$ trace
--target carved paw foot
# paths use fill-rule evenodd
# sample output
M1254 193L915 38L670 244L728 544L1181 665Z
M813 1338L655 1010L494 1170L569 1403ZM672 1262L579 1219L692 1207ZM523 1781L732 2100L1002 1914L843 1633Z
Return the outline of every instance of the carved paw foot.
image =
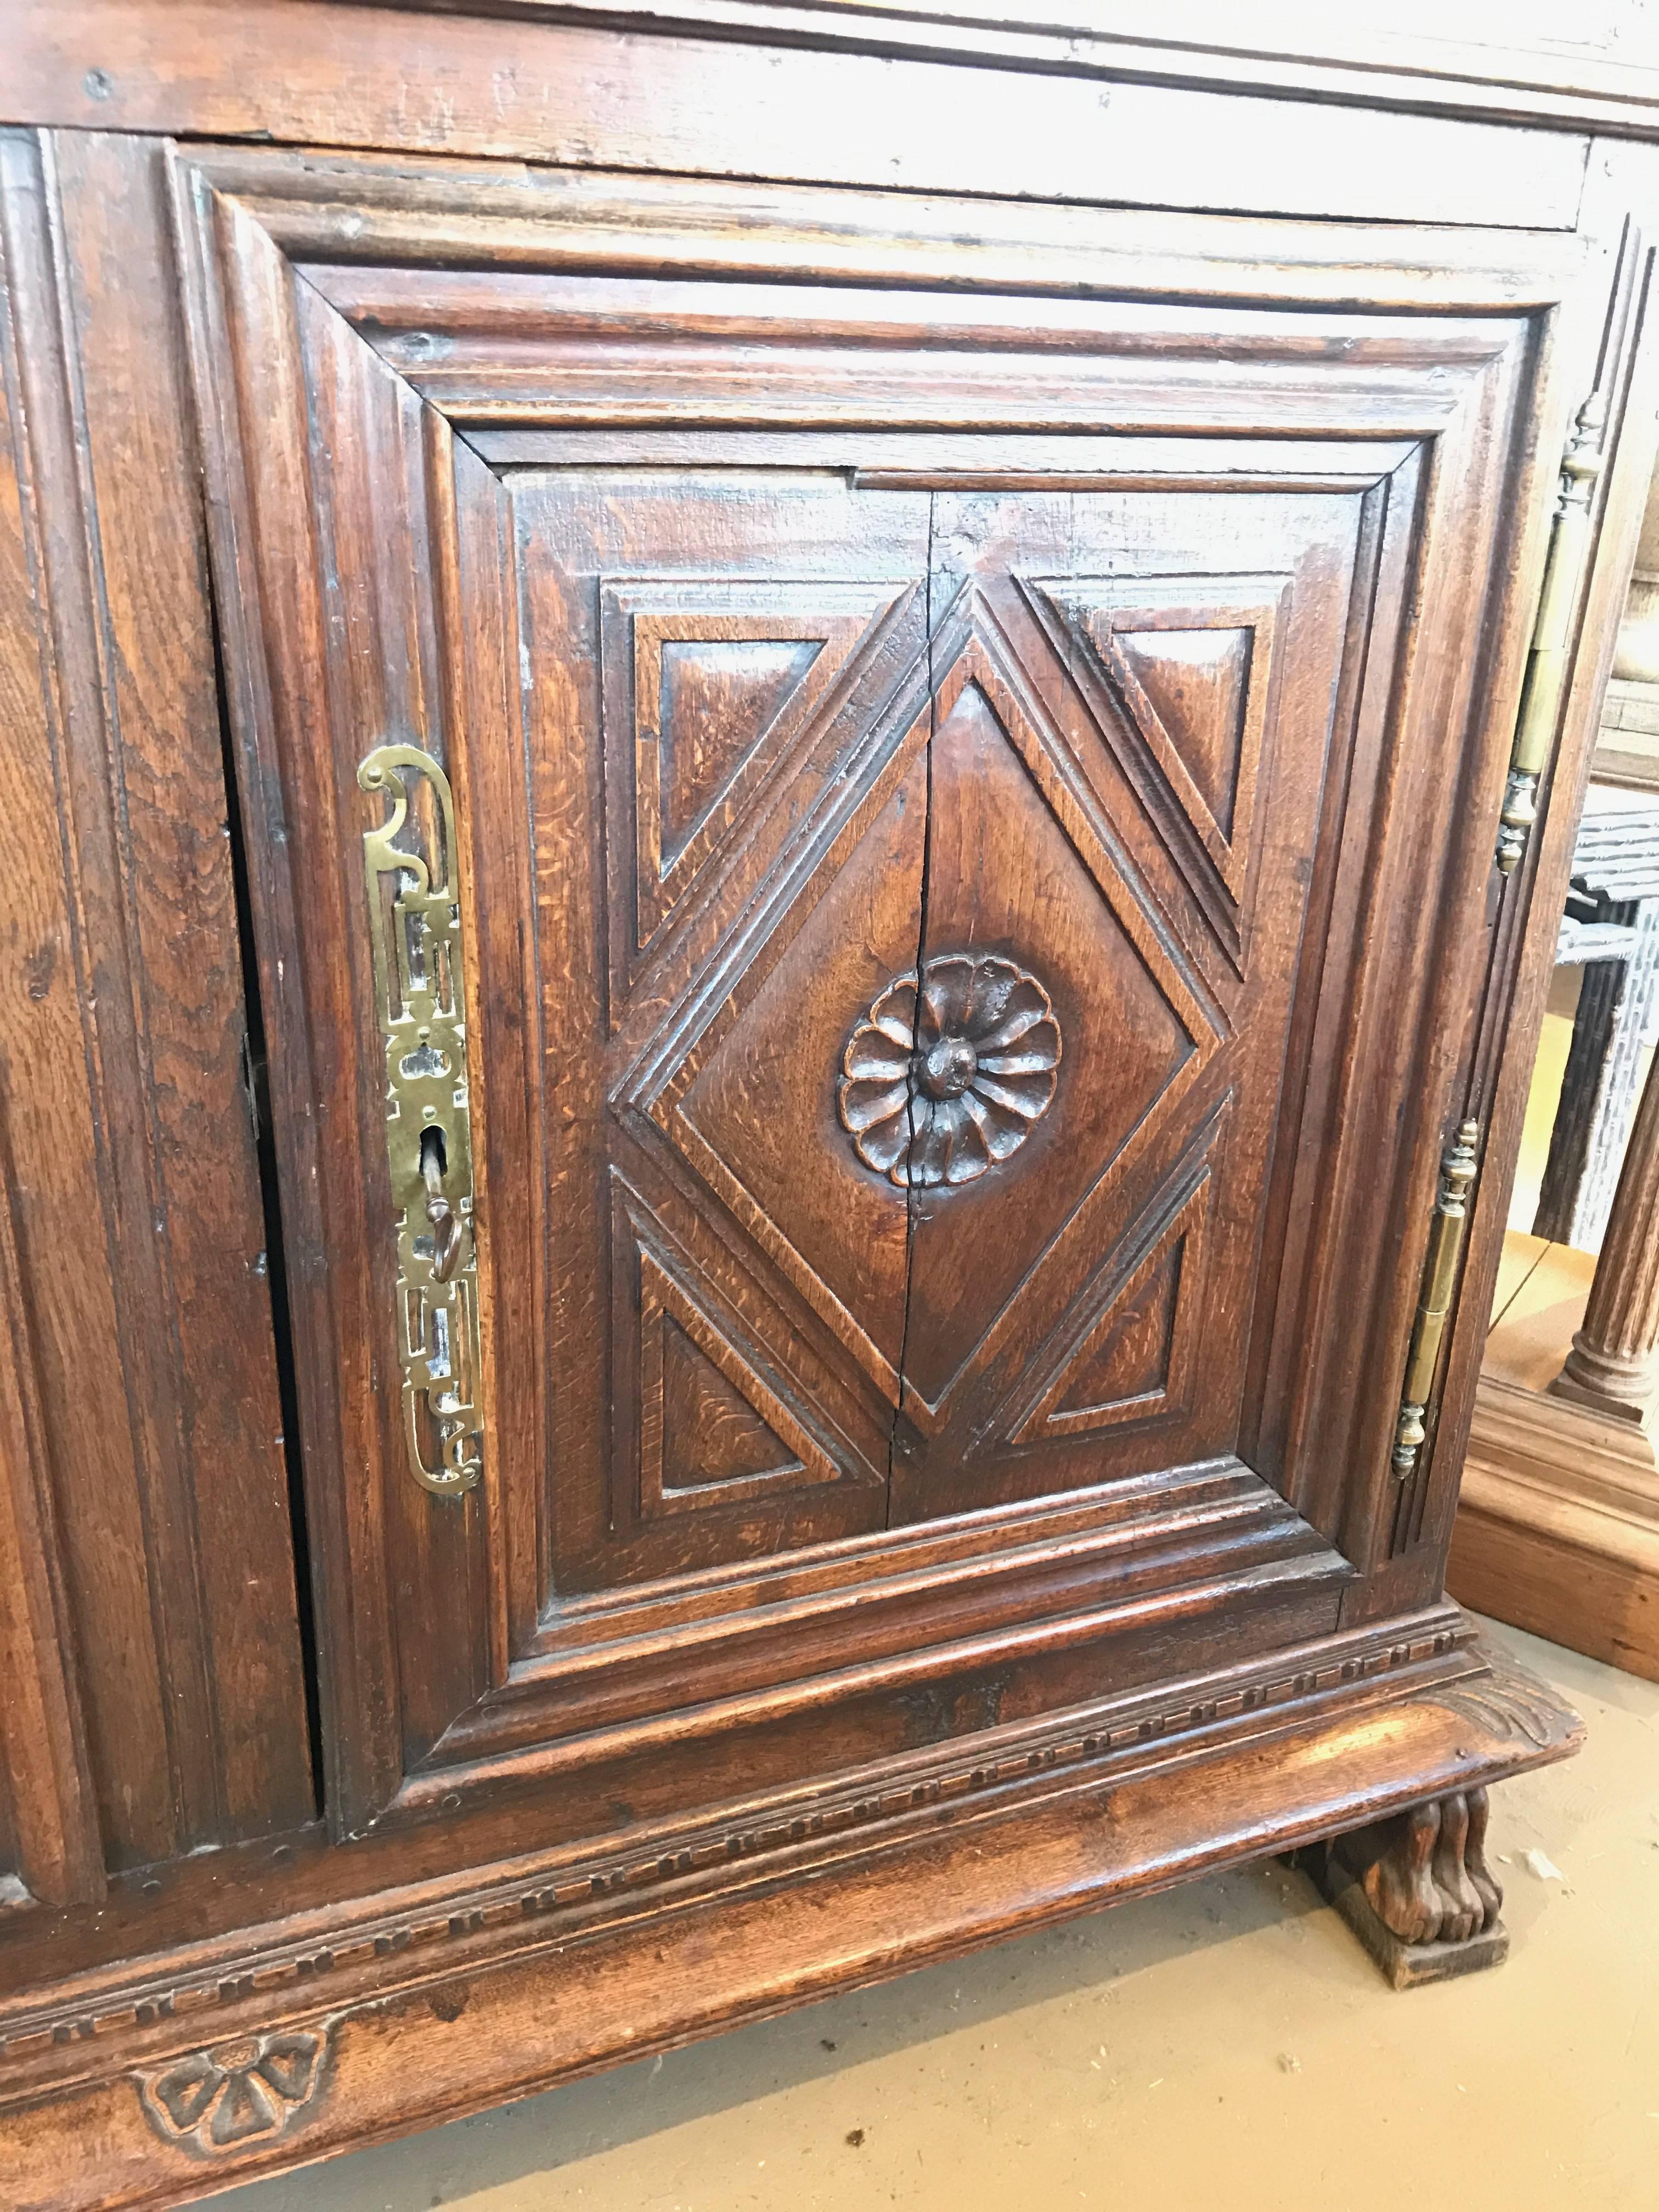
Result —
M1362 1838L1344 1838L1338 1849L1352 1869L1359 1875L1366 1898L1378 1917L1402 1942L1464 1942L1497 1920L1502 1893L1492 1875L1483 1850L1488 1815L1487 1793L1478 1789L1417 1805L1376 1830L1362 1832L1365 1838L1381 1838L1382 1848L1374 1858L1368 1849L1356 1850Z
M1498 1917L1503 1895L1485 1855L1489 1801L1483 1787L1419 1803L1377 1825L1336 1839L1308 1868L1398 1987L1462 1973L1498 1962L1507 1953L1508 1936Z

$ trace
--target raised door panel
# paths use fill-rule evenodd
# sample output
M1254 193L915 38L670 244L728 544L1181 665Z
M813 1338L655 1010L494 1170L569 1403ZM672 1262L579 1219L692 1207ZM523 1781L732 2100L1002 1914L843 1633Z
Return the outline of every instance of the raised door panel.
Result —
M1352 605L1374 580L1361 552L1361 498L1282 489L937 495L934 528L935 679L916 1097L907 1103L911 1230L903 1407L895 1458L894 1519L902 1521L1042 1494L1206 1458L1237 1446L1276 1127L1302 1080L1285 1050L1328 769L1346 779L1354 732L1337 712ZM1179 1219L1187 1224L1172 1278L1163 1382L1091 1399L1073 1369L1092 1363Z
M550 1341L561 1375L549 1565L559 1595L776 1553L882 1528L906 1306L906 1206L901 1193L860 1173L834 1129L831 1064L854 1012L883 974L915 959L920 935L927 808L924 744L927 496L864 494L805 472L567 471L518 476L512 503L521 590L531 832L545 926L538 938L554 1307Z

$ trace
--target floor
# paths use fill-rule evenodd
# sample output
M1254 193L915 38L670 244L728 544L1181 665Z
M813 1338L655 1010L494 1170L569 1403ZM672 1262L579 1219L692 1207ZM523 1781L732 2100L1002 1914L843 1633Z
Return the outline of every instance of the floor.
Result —
M1559 1372L1583 1318L1595 1267L1594 1255L1511 1229L1506 1232L1492 1316L1482 1358L1482 1372L1525 1389L1542 1392Z
M215 2201L217 2212L1059 2212L1060 2207L1227 2208L1227 2212L1659 2212L1659 1686L1506 1630L1528 1662L1562 1687L1590 1725L1583 1756L1496 1792L1492 1835L1515 1949L1505 1966L1466 1981L1396 1995L1302 1877L1269 1863L1200 1882L552 2093Z

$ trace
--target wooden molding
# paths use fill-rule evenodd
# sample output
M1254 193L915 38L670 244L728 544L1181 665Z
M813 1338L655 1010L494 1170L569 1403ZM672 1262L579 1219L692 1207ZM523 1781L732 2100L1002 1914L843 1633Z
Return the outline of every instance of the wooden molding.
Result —
M783 35L825 46L865 44L892 50L964 52L1170 84L1206 85L1540 124L1578 125L1644 136L1659 131L1659 41L1643 41L1640 22L1620 23L1616 43L1495 38L1492 12L1477 5L1437 21L1434 36L1398 27L1386 8L1316 16L1294 0L1251 9L1246 39L1237 10L1213 0L1183 0L1158 10L1156 33L1112 29L1098 8L1042 0L949 0L949 5L891 0L605 0L580 12L586 18L759 37ZM473 9L535 21L568 19L577 12L566 0L414 0L414 5L457 13ZM385 6L389 0L352 0L352 4Z
M1570 1754L1582 1731L1553 1695L1443 1607L1407 1621L1282 1652L1261 1668L1202 1678L915 1753L795 1802L779 1801L647 1840L605 1863L544 1857L379 1893L350 1914L297 1915L113 1972L64 1977L0 2008L9 2182L21 2202L81 2208L172 2204L348 2147L360 2148L838 1989L868 1984L983 1942L1384 1817L1428 1796L1466 1790ZM833 1958L822 1941L826 1911L838 1929Z
M1092 68L1078 69L1070 40L1051 37L988 49L959 25L896 40L816 10L811 45L785 15L708 21L673 32L626 11L628 69L618 76L617 29L590 21L362 7L324 0L10 0L0 118L72 128L454 154L599 168L670 168L684 174L784 179L1107 204L1236 209L1244 173L1253 208L1275 214L1438 223L1453 207L1465 223L1571 231L1577 221L1587 150L1571 112L1550 113L1551 130L1527 134L1504 123L1271 96L1206 81L1202 63L1183 56L1164 82L1138 82L1132 57L1101 49Z
M0 2124L9 2198L62 2212L167 2204L398 2134L1130 1895L1420 1809L1451 1836L1485 1784L1572 1751L1578 1724L1439 1594L1518 1112L1503 1052L1540 1009L1598 672L1577 653L1553 812L1496 911L1490 863L1565 424L1592 390L1610 404L1583 638L1621 591L1658 420L1645 234L1659 153L1582 134L1607 90L1413 93L1404 50L1357 46L1294 65L1018 17L779 0L386 7L334 0L12 0L0 146L10 464L52 699L0 751L33 807L29 896L109 957L20 973L33 1067L88 1067L0 1146L26 1163L0 1223L0 1318L32 1362L52 1450L4 1464L0 1654L46 1653L37 1698L0 1723L18 1844L1 1898ZM364 750L396 744L453 779L479 1212L481 1481L457 1507L411 1482L386 1361L399 1327L380 1014L362 914ZM821 1146L846 1040L891 978L1014 939L1052 1013L1060 1083L997 1221L928 1212ZM1402 1516L1387 1455L1445 1133L1498 1091L1486 1180L1423 1480ZM269 1034L270 1258L230 1016L249 1003ZM1573 1509L1653 1538L1639 1474L1609 1465ZM85 1432L53 1327L113 1413ZM279 1255L291 1377L275 1374L265 1270ZM40 1284L101 1224L107 1260ZM219 678L240 802L224 825ZM309 1576L302 1676L290 1562ZM698 698L733 718L699 751Z
M56 1900L97 1891L101 1855L113 1869L295 1824L313 1809L264 1219L249 1102L247 1030L194 447L172 281L161 149L144 141L72 133L60 143L0 132L0 783L15 842L8 899L18 933L0 1004L5 1165L21 1334L46 1419L21 1410L15 1528L32 1564L37 1638L50 1584L64 1689L32 1756L56 1775L58 1843L31 1848L31 1892ZM146 363L143 421L132 410L134 360ZM27 1502L28 1461L39 1455L40 1506Z
M1659 1461L1648 1432L1633 1425L1608 1419L1563 1399L1481 1377L1448 1570L1448 1583L1464 1603L1650 1679L1659 1680Z
M730 1648L686 1673L684 1646L652 1663L674 1669L673 1682L647 1695L636 1648L601 1661L582 1602L549 1607L548 1562L622 1574L569 1439L598 1434L574 1381L559 1485L550 1500L526 1471L544 1463L534 1358L501 1358L496 1433L523 1441L485 1474L479 1512L429 1534L406 1496L401 1437L351 1362L326 1375L340 1344L385 1309L364 1233L380 1201L361 1138L382 1139L378 1084L357 1093L306 1066L307 1037L370 1034L362 965L329 957L325 944L355 944L338 857L357 834L359 728L401 727L454 777L459 814L489 829L463 878L477 886L469 921L480 973L520 974L530 932L506 941L529 896L519 874L530 841L504 788L491 805L463 802L473 756L507 762L475 733L511 726L514 619L563 619L537 581L503 590L499 544L511 541L512 466L488 469L475 436L659 437L708 409L708 345L745 353L719 380L720 436L863 435L878 459L897 420L931 425L930 434L969 435L988 410L1036 413L1035 438L1114 422L1123 433L1187 436L1218 421L1215 380L1166 306L1003 295L1006 284L1058 284L1080 218L1023 206L957 290L909 292L939 274L941 242L958 232L932 202L675 185L672 275L603 276L642 235L636 205L611 179L465 174L447 165L181 149L173 162L227 663L255 880L252 901L269 924L259 952L272 1031L288 1044L272 1068L325 1671L331 1818L354 1835L428 1799L521 1790L552 1736L592 1738L664 1696L702 1717L674 1726L675 1755L691 1759L691 1734L746 1709L744 1599L726 1578L711 1510L662 1515L629 1535L641 1558L720 1571ZM1261 1394L1295 1452L1268 1443L1261 1568L1243 1558L1248 1602L1279 1621L1296 1582L1309 1611L1278 1633L1307 1636L1360 1569L1381 1565L1395 1516L1386 1461L1398 1393L1381 1369L1355 1390L1349 1348L1360 1334L1404 1343L1413 1292L1397 1264L1427 1234L1418 1192L1433 1186L1453 1073L1449 1042L1413 1065L1419 1024L1453 1040L1465 1023L1485 939L1488 850L1382 777L1380 719L1371 710L1410 562L1444 563L1396 706L1425 791L1462 779L1471 805L1494 805L1509 750L1535 529L1520 552L1501 551L1498 518L1531 508L1532 464L1505 428L1533 373L1546 378L1549 436L1578 393L1557 353L1533 361L1547 320L1538 306L1576 297L1583 241L1528 240L1464 231L1432 274L1399 275L1400 240L1345 236L1341 286L1373 312L1329 309L1346 336L1331 360L1305 361L1307 315L1262 313L1233 340L1224 421L1246 442L1288 427L1328 439L1340 428L1385 473L1365 477L1349 627L1339 629L1334 599L1319 617L1341 701L1334 744L1352 765L1303 793L1317 795L1310 898L1322 918L1350 866L1369 882L1383 927L1362 931L1358 910L1340 909L1297 1018L1309 1024L1298 1065L1332 1072L1298 1117L1299 1145L1284 1155L1285 1263L1267 1279L1314 1286L1312 1311L1260 1308L1256 1325L1274 1340ZM857 776L826 779L808 842L782 842L781 809L730 874L686 896L685 917L670 916L673 960L708 959L722 943L720 993L680 1011L671 968L616 1032L618 1091L750 1236L738 1273L685 1200L664 1198L714 1282L744 1310L756 1374L763 1354L787 1372L806 1343L827 1376L846 1353L872 1371L874 1412L858 1378L834 1385L837 1420L852 1443L841 1464L889 1457L890 1391L849 1323L864 1322L790 1243L775 1199L738 1188L720 1152L718 1113L684 1103L773 963L805 956L807 885L882 814L919 738L966 701L952 751L970 784L971 762L1006 763L1021 804L1041 804L1096 885L1124 943L1172 1012L1163 1030L1220 1039L1229 952L1213 910L1246 893L1236 926L1243 942L1289 827L1269 854L1261 817L1231 888L1163 772L1136 787L1152 796L1144 862L1182 913L1186 848L1198 851L1215 897L1167 938L1146 918L1158 898L1125 875L1069 767L1069 741L1034 688L1007 626L1027 620L1013 587L994 603L965 592L923 662L902 594L890 624L905 675L904 708L848 704ZM1014 1273L971 1364L946 1360L941 1336L935 1387L908 1394L903 1413L930 1447L947 1419L975 1437L1018 1379L1006 1346L1022 1315L1070 1340L1093 1231L1087 1213L1054 1202L1056 1261ZM490 1191L522 1188L529 1134L506 1129L509 1086L473 1083L483 1316L517 1313L528 1344L541 1196L489 1208ZM1267 690L1310 680L1289 614L1299 587L1253 571L1221 587L1183 556L1178 600L1148 599L1142 585L1119 608L1136 628L1212 605L1265 628L1269 599L1277 626L1260 680ZM359 605L400 609L409 635L428 638L442 683L408 693L387 656L331 663L313 533L328 538L326 564ZM1237 295L1231 219L1158 226L1199 295ZM863 1577L868 1485L816 1486L825 1540L846 1540L849 1583ZM1279 252L1306 247L1307 263L1256 270L1251 295L1312 303L1325 234L1281 225ZM1161 1096L1197 1121L1231 1061L1223 1042L1182 1057ZM1044 1471L993 1465L988 1454L953 1496L968 1504L1009 1504L1054 1481ZM1119 216L1086 219L1087 232L1137 290L1168 285ZM526 1047L511 996L479 1011L473 1043L518 1066ZM586 944L578 854L548 846L548 880L561 886L558 929ZM1411 1611L1438 1590L1438 1557L1413 1544L1392 1583L1392 1610ZM1093 1664L1051 1632L1042 1686L1010 1690L1059 1706L1085 1692L1062 1668ZM757 1271L769 1267L797 1294L787 1339L768 1337ZM1431 899L1455 955L1426 968L1411 950ZM1437 641L1460 635L1481 599L1486 678ZM1338 988L1345 963L1374 963L1389 980L1386 999ZM1341 1042L1352 1020L1383 1072L1344 1103L1361 1063ZM452 1626L441 1665L408 1624L441 1609ZM1127 1132L1146 1152L1183 1136L1171 1111ZM605 358L584 372L568 335L603 319ZM749 233L741 281L729 274L732 219L752 209L764 234ZM1077 1613L1076 1638L1121 1624L1102 1591ZM878 344L845 346L872 310L854 284L882 286ZM423 467L398 464L396 495L365 495L370 467L421 453ZM547 1667L574 1666L597 1704L556 1698ZM1040 379L1011 374L1006 345L1042 348ZM1190 1465L1214 1457L1199 1405L1190 1413ZM1297 1244L1304 1224L1340 1223L1322 1257ZM781 1515L793 1486L773 1482L749 1501ZM1121 1616L1126 1633L1152 1636L1158 1623L1131 1606ZM1214 1586L1208 1563L1189 1572L1184 1606ZM1339 1498L1336 1471L1358 1463L1373 1477ZM1205 1247L1213 1279L1225 1211L1217 1210ZM897 1473L931 1513L925 1469ZM386 1593L406 1575L422 1598L393 1607ZM1384 1162L1393 1230L1372 1201ZM808 1757L805 1689L792 1756ZM929 1666L957 1668L954 1631ZM579 1024L586 1002L574 982L561 987ZM998 729L974 738L973 699ZM585 1283L592 1271L567 1257L561 1279ZM1182 1415L1178 1387L1150 1417ZM547 793L548 820L581 818ZM1216 1142L1243 1143L1243 1112ZM792 1685L805 1680L799 1650L789 1654ZM687 333L684 347L662 342L665 328Z
M1480 122L1651 137L1659 135L1659 53L1632 52L1641 27L1632 23L1613 52L1604 44L1495 39L1489 11L1426 35L1393 27L1380 9L1373 18L1313 19L1292 3L1252 12L1246 40L1236 14L1194 0L1159 11L1156 34L1103 25L1099 9L1026 0L950 0L949 7L876 0L342 0L330 13L344 20L342 39L351 37L350 15L424 17L438 38L457 18L482 17L523 39L574 28L925 60L941 59L1178 91L1203 89ZM65 87L88 111L82 121L121 127L110 106L130 89L106 64L100 82ZM136 0L72 11L97 16L106 47L161 9ZM50 55L48 8L28 27ZM264 0L274 15L312 6L312 0ZM356 33L360 46L373 47L377 29L367 23Z

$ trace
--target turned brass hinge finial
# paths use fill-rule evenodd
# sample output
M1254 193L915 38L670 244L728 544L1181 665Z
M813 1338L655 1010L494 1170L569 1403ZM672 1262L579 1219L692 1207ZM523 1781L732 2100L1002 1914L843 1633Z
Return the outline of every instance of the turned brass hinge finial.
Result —
M1562 461L1559 488L1511 753L1496 851L1496 866L1506 877L1519 866L1535 818L1538 787L1553 742L1557 715L1566 674L1571 622L1588 553L1591 497L1603 460L1601 444L1607 415L1601 393L1593 393L1581 410Z
M1402 1483L1412 1474L1426 1434L1425 1417L1454 1293L1468 1217L1470 1191L1476 1178L1480 1132L1477 1121L1463 1121L1443 1157L1421 1289L1410 1343L1392 1457L1395 1474Z

